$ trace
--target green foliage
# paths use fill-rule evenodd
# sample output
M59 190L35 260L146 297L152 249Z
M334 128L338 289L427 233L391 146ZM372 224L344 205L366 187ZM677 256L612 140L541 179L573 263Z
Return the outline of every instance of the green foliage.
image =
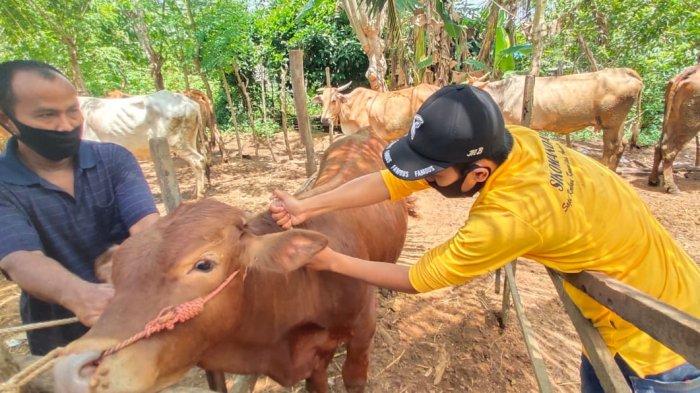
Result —
M644 81L642 128L640 138L643 143L656 143L660 132L664 105L664 89L667 81L687 66L694 64L696 53L700 47L700 14L690 0L664 0L652 1L620 0L577 2L558 0L546 16L549 21L559 16L563 22L562 32L546 41L543 59L544 69L554 69L560 60L566 65L567 73L589 71L590 65L577 40L579 34L584 38L600 67L628 67L637 71Z

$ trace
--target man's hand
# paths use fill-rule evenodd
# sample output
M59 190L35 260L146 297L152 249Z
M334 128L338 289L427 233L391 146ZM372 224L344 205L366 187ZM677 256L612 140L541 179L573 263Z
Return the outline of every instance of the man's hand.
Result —
M85 282L74 291L64 303L64 306L73 312L78 318L83 325L90 327L96 322L108 305L111 300L114 296L114 287L110 284L97 284Z
M274 190L269 209L272 217L281 228L286 229L290 229L294 225L300 224L306 220L308 216L301 201L297 199L292 195L280 190Z

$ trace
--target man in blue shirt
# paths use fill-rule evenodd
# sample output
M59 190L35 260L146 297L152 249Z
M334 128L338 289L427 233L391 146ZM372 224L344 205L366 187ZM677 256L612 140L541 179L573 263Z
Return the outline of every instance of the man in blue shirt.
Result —
M13 135L0 159L0 226L2 233L0 244L0 269L22 288L20 310L23 323L29 323L64 318L76 315L82 323L27 333L31 352L39 356L58 346L62 346L79 337L96 321L114 294L113 286L96 282L94 260L112 245L121 243L130 235L143 230L157 220L158 215L150 190L134 157L123 147L112 144L81 141L83 119L75 88L62 73L50 65L33 61L11 61L0 64L0 124Z

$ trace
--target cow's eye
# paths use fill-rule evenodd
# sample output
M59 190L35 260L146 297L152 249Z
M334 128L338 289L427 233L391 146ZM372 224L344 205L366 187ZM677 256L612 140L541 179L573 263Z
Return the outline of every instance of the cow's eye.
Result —
M207 259L203 259L196 262L193 268L193 270L195 270L203 272L209 272L213 269L214 265L214 261Z

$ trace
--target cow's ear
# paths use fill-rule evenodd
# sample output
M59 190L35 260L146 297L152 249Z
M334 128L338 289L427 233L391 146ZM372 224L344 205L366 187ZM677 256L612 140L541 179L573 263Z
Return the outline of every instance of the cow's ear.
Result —
M96 259L94 264L95 274L97 278L100 282L106 283L113 284L112 278L113 258L114 254L119 246L113 245L99 256Z
M338 94L337 96L339 101L342 103L346 103L347 101L347 96L344 94Z
M322 104L322 97L321 95L317 95L313 97L312 102L319 104Z
M305 265L319 252L327 246L328 240L325 236L317 232L299 229L293 229L282 232L259 236L251 235L246 235L244 250L241 262L248 266L281 273L293 271Z

